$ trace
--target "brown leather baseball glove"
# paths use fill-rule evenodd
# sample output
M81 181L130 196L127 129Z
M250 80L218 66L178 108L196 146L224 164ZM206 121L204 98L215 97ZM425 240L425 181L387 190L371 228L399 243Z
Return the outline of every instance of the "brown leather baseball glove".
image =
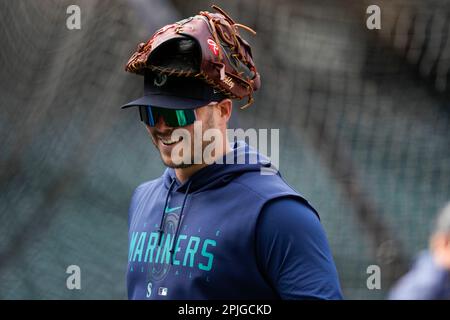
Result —
M208 83L217 91L232 99L240 99L247 97L248 101L241 109L245 108L253 103L253 92L260 88L260 77L252 58L251 47L241 36L238 29L242 28L256 35L253 30L246 26L234 22L230 16L220 8L214 5L211 7L219 13L211 13L207 11L201 11L198 15L167 25L160 29L145 43L140 43L136 52L132 55L127 64L125 70L132 73L143 75L145 71L151 70L153 72L166 74L172 76L200 78Z

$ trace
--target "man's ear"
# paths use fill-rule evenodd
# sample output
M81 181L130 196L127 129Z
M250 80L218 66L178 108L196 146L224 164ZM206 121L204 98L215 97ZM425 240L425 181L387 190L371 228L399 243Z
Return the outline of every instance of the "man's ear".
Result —
M232 100L227 98L220 101L217 106L219 108L220 116L225 119L226 123L230 119L232 111Z

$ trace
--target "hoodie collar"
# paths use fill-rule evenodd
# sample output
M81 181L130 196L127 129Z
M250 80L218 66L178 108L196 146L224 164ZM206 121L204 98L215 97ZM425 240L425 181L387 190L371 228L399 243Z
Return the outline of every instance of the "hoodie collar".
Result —
M232 150L227 154L222 157L222 163L218 163L216 162L201 169L192 175L188 180L181 184L176 177L175 170L171 168L167 168L163 175L163 179L166 189L168 189L175 178L175 186L173 187L173 191L178 192L185 192L188 185L190 185L189 192L190 193L224 185L237 176L245 172L254 171L259 171L263 167L270 167L271 164L268 158L258 153L255 149L251 147L243 141L236 141L232 147ZM227 157L233 159L233 164L226 164ZM256 163L249 163L250 156L257 160ZM238 164L238 159L245 159L244 164Z

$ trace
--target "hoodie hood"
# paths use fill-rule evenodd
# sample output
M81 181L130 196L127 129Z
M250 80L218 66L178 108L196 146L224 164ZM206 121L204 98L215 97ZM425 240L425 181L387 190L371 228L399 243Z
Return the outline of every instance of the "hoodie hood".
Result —
M189 193L193 193L206 190L212 188L216 188L228 183L236 177L246 172L255 171L260 171L264 168L271 168L271 164L270 159L258 152L243 141L236 141L232 147L232 150L218 161L201 169L191 176L188 180L181 184L176 177L175 170L171 168L167 168L163 175L164 186L169 190L171 185L174 192L186 192L189 185Z

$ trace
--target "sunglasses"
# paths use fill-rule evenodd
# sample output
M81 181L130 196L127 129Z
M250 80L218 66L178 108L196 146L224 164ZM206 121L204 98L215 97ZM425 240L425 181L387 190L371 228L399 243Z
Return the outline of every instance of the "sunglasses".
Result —
M140 119L149 126L155 126L161 116L168 127L181 127L189 125L194 123L196 119L194 109L179 110L163 108L148 106L139 106Z

